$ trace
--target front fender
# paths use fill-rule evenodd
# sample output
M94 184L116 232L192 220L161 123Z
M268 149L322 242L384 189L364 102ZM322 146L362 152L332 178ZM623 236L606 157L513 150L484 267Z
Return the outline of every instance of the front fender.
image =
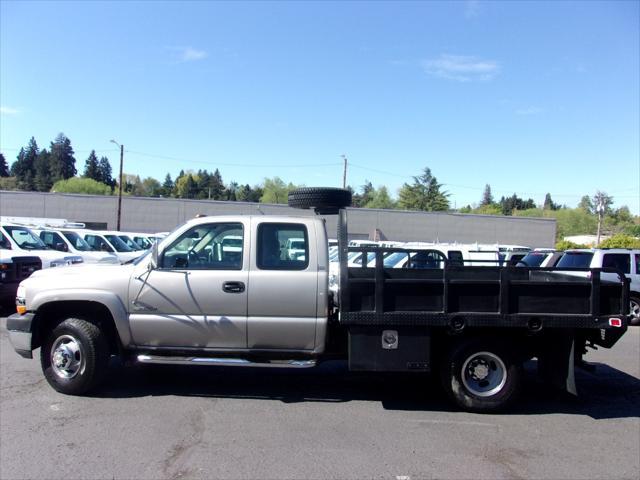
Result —
M121 344L125 347L130 345L132 337L128 320L128 316L125 305L121 298L112 292L94 289L78 290L57 290L54 289L41 292L35 294L28 306L29 310L37 312L43 305L51 303L71 301L76 302L80 302L84 301L102 304L109 310L114 321L116 330L120 338Z

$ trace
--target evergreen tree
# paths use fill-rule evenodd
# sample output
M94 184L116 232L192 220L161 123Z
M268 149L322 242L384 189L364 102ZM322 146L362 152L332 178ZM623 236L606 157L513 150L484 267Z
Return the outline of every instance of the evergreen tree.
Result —
M552 201L550 193L546 193L545 198L543 205L543 210L557 210L561 207L560 206Z
M34 186L36 190L43 192L47 192L51 190L53 183L50 170L50 154L45 148L39 154L35 162L35 167Z
M95 150L92 150L89 155L89 156L85 162L85 167L83 177L90 178L99 182L106 183L103 182L98 159L96 155Z
M486 184L480 205L485 206L490 205L494 203L494 199L492 194L490 185Z
M365 179L365 184L360 187L362 193L356 193L352 198L352 203L354 207L365 207L366 204L370 202L375 191L375 190L371 182Z
M214 200L224 200L224 193L225 187L220 173L217 168L210 179L209 186L211 191L210 198Z
M116 185L116 181L112 176L112 169L108 159L106 156L102 156L98 163L98 181L105 184L110 186L112 191Z
M34 181L35 175L35 163L39 153L39 149L34 137L32 137L26 149L22 148L21 149L17 157L17 161L11 167L12 174L17 178L17 184L19 189L32 191L35 187Z
M224 194L225 200L230 201L237 201L237 192L239 187L237 183L232 181L227 187L225 190Z
M198 178L197 187L197 198L208 199L212 199L211 192L211 181L212 177L206 169L203 171L199 170L197 174Z
M194 180L193 176L189 173L186 180L186 189L185 187L186 193L185 191L186 197L184 198L195 198L197 186L197 184Z
M526 201L519 197L515 193L510 197L502 197L499 203L501 210L502 214L507 216L512 215L514 210L523 210L532 209L536 208L536 204L531 198Z
M167 197L168 197L172 196L174 188L174 184L169 173L165 176L165 179L162 185L162 196Z
M61 179L67 179L73 177L76 173L74 152L69 139L61 132L51 144L51 156L50 162L51 174L54 181L55 182Z
M9 175L9 168L6 160L3 154L1 152L0 154L0 177L8 177Z
M433 211L443 211L449 209L449 201L448 199L449 193L445 191L441 191L442 186L432 174L430 168L425 168L422 175L414 177L414 183L410 185L406 183L402 186L399 195L399 204L400 208L412 210Z

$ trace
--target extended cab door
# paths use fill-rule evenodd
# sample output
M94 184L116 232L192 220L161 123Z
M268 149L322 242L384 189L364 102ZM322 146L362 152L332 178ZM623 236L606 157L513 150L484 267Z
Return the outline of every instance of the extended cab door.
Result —
M144 271L132 280L129 293L130 326L135 344L162 347L189 347L194 348L243 349L247 348L247 294L249 262L249 236L242 219L197 224L184 232L162 250L158 259L158 267L148 274Z
M249 349L312 351L316 346L316 326L318 319L319 302L326 302L326 271L323 278L324 289L319 287L318 248L315 242L317 238L313 222L303 220L271 221L262 217L253 217L251 227L255 254L252 257L249 282L247 339ZM296 243L296 255L292 256L287 250L287 245L292 243L294 238ZM319 338L319 342L325 341Z

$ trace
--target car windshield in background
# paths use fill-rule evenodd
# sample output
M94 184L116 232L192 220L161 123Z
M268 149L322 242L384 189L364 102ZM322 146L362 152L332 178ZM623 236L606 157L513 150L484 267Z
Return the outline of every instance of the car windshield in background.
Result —
M143 248L126 235L119 235L118 237L130 248L134 251L142 250Z
M539 267L544 261L549 254L545 253L530 253L519 260L518 265L524 264L529 267Z
M133 250L124 243L117 235L111 234L105 234L104 236L117 252L133 252Z
M560 260L556 266L556 268L589 268L593 256L593 252L566 252Z
M50 248L43 243L43 242L28 229L24 227L8 226L3 227L21 249L28 250L46 250Z
M61 232L64 236L72 245L76 250L81 251L92 251L92 249L88 243L81 237L77 233L70 231L63 231Z
M142 249L147 249L151 248L152 244L148 239L144 237L137 237L139 236L133 237L133 239Z

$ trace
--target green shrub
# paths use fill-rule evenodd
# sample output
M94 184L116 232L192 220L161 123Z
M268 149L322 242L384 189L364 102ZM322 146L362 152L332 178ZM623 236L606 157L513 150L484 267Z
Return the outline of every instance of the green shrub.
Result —
M600 243L600 248L633 248L637 249L640 248L640 239L624 234L617 234L605 240Z
M54 184L50 192L65 193L74 193L96 195L111 195L111 188L107 185L89 178L77 177L73 177L68 179L59 181Z
M562 251L570 249L585 248L589 248L588 246L580 244L565 240L559 240L556 244L555 246L556 250Z

